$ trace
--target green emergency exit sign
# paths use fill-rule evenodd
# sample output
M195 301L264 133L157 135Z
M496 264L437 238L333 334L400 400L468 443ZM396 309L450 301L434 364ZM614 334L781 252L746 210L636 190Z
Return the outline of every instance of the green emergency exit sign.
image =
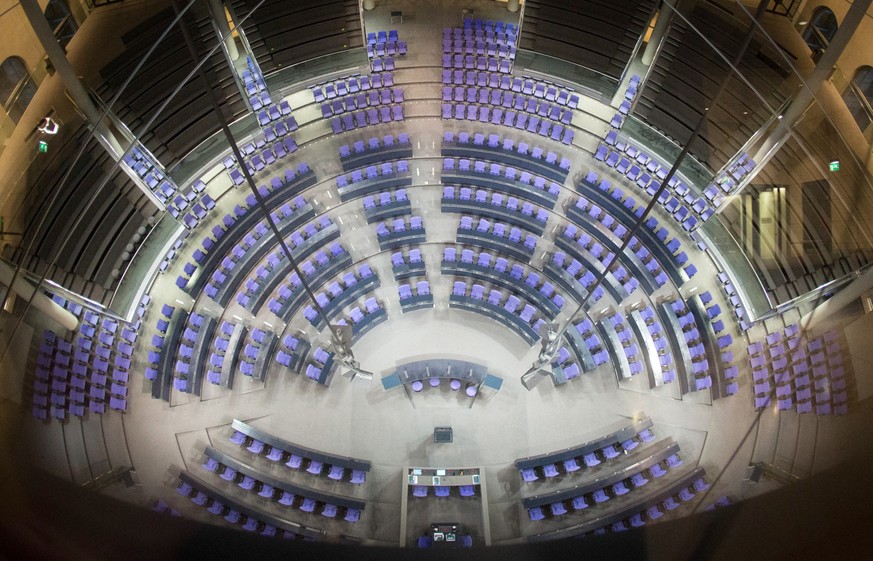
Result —
M840 170L840 164L839 160L836 160L829 162L829 170L832 172L836 172Z
M40 140L38 143L38 151L41 153L47 153L48 149L48 144L46 141Z

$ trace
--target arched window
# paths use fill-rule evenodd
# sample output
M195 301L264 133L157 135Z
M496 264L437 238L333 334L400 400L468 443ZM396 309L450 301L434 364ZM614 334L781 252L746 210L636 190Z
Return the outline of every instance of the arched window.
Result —
M837 20L833 12L828 7L820 7L815 10L807 28L803 35L804 40L813 52L813 58L817 59L826 49L836 33L838 26Z
M50 0L45 11L45 16L57 39L60 44L64 49L78 29L78 24L72 16L69 6L66 0Z
M856 73L854 78L849 86L843 94L843 98L849 110L858 124L860 129L865 132L873 121L873 109L870 108L873 103L873 67L867 66L862 66Z
M32 79L21 58L13 56L6 59L0 66L0 100L3 104L3 108L12 120L17 124L36 92L36 85Z

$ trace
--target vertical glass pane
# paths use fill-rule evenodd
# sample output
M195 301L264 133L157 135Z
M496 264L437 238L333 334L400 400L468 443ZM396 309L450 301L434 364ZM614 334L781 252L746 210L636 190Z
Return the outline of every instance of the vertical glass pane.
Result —
M0 99L5 107L11 102L13 96L21 83L28 75L26 68L20 58L16 57L10 57L5 60L0 68Z
M846 87L843 95L843 99L850 112L861 130L865 135L869 132L868 128L873 118L873 108L871 108L871 100L873 100L873 68L866 66L858 70L851 84Z

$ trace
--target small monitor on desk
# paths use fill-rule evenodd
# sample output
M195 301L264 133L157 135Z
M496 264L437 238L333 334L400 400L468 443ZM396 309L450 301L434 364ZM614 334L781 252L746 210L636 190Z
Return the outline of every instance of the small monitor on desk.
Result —
M443 544L448 545L453 545L457 542L459 525L456 523L432 523L432 540L436 546Z
M445 476L446 474L446 470L444 469L437 469L436 471L436 475L441 476Z
M413 469L412 471L413 475L422 475L422 470L420 469Z

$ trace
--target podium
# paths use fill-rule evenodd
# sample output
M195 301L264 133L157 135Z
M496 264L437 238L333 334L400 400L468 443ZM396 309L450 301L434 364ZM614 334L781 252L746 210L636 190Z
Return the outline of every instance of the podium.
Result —
M433 442L436 443L453 443L453 427L434 427Z

